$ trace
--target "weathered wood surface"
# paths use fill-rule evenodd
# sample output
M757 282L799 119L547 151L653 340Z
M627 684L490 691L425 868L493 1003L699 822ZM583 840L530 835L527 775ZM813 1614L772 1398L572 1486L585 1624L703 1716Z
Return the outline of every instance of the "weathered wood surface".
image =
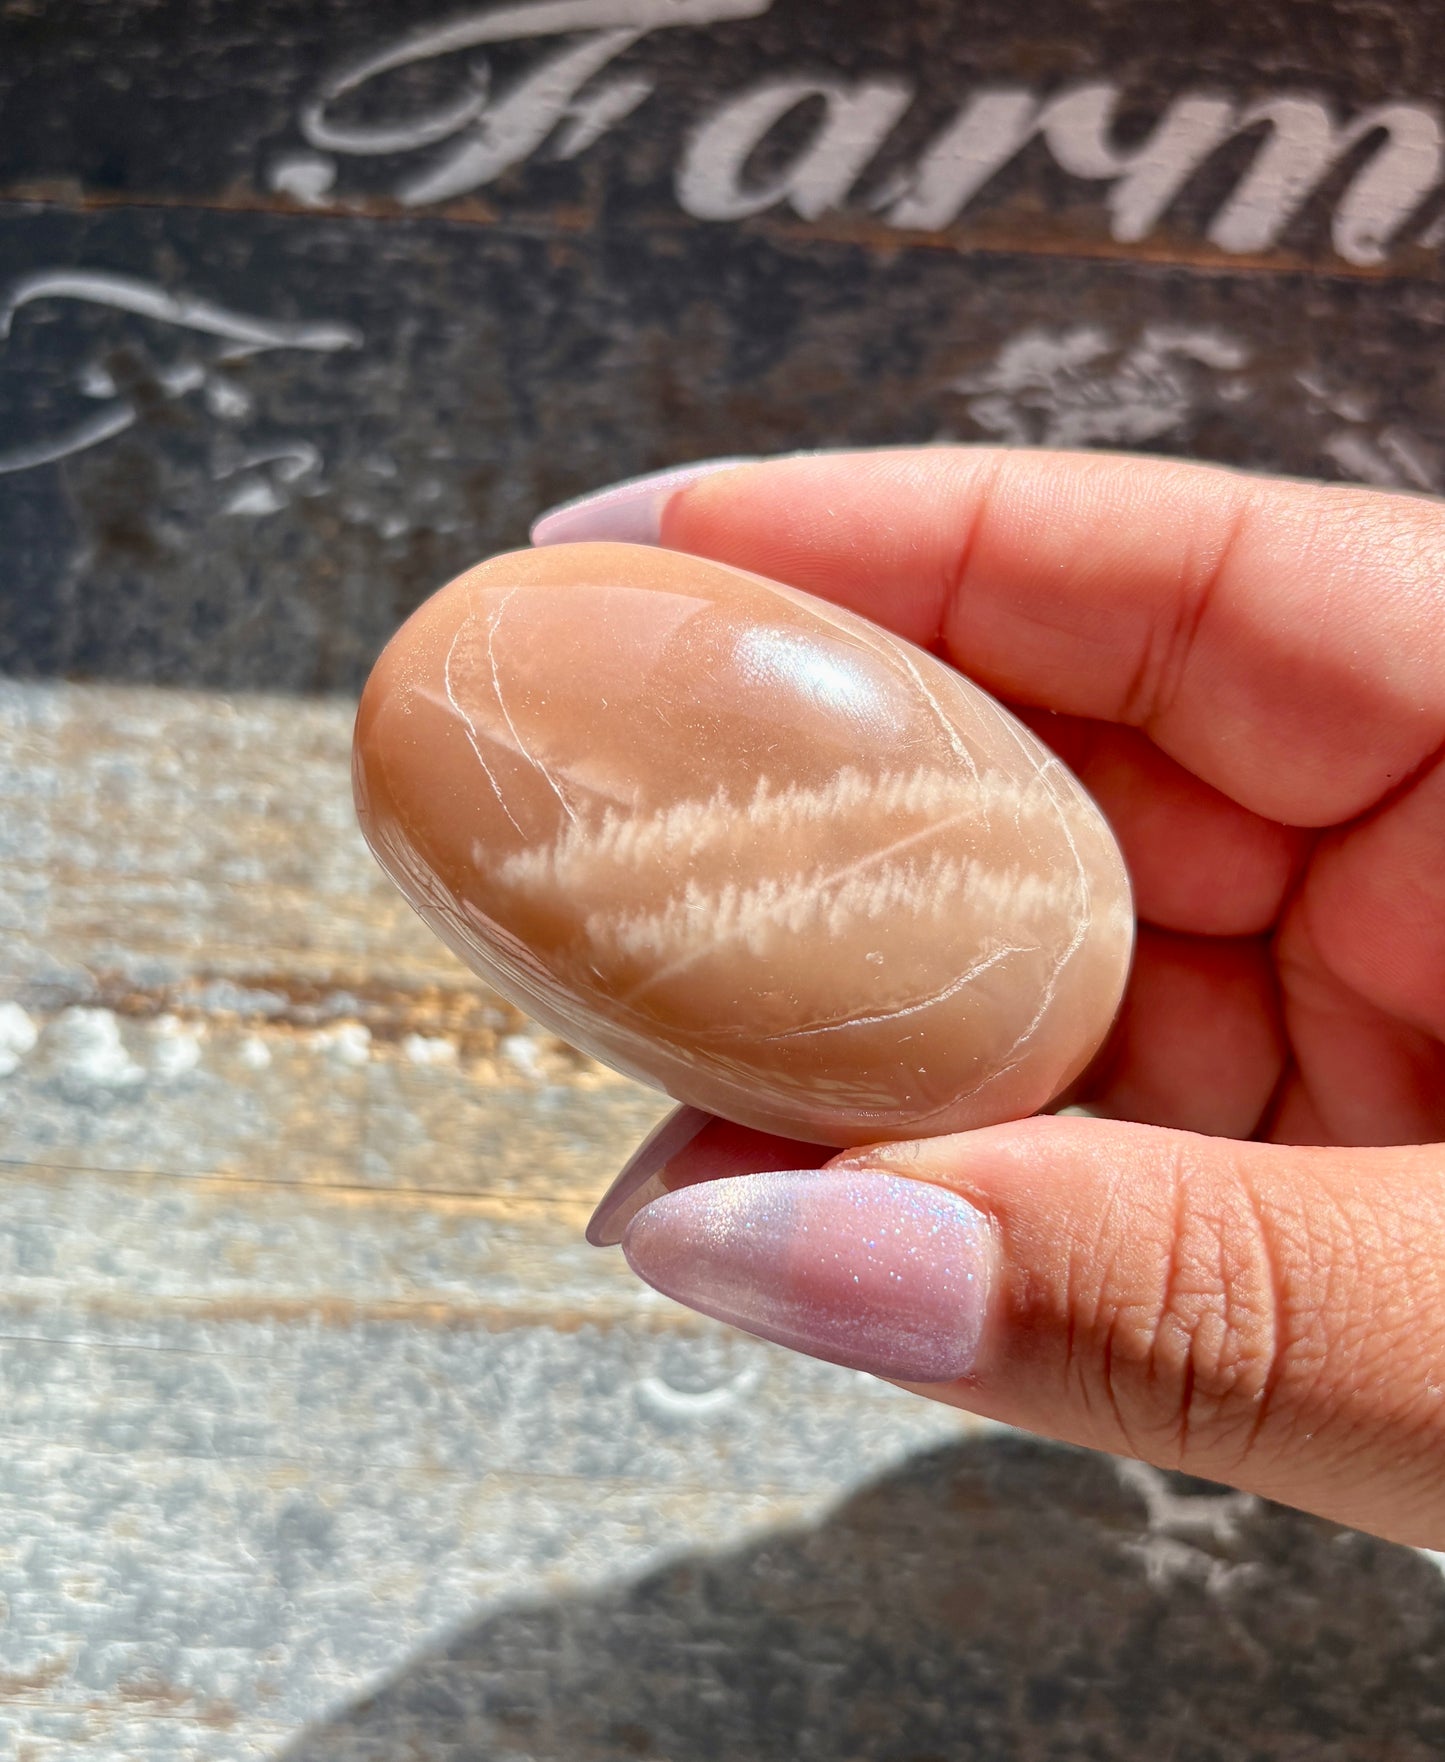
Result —
M100 688L0 686L0 861L4 874L0 1146L3 1543L0 1547L0 1727L42 1757L86 1743L114 1755L273 1754L285 1735L505 1595L609 1579L681 1546L719 1543L809 1509L915 1443L956 1433L956 1422L839 1375L792 1366L635 1290L615 1259L581 1243L588 1202L664 1104L543 1036L463 971L402 907L362 846L348 806L349 705Z
M459 968L394 899L351 825L347 777L350 703L15 683L0 687L0 1360L0 1746L21 1757L456 1759L1044 1758L1435 1757L1445 1739L1445 1587L1433 1562L1228 1495L975 1429L957 1416L703 1323L655 1297L579 1237L589 1200L662 1103L543 1036Z

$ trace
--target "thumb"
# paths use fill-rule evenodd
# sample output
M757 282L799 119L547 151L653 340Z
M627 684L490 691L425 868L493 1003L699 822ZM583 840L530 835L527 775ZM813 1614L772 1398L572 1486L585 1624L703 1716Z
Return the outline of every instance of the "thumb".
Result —
M622 1237L629 1264L651 1285L696 1309L812 1355L874 1373L1014 1426L1238 1486L1404 1542L1445 1547L1445 1146L1340 1150L1245 1144L1134 1124L1068 1117L1043 1117L950 1137L850 1152L822 1167L673 1181L664 1173Z

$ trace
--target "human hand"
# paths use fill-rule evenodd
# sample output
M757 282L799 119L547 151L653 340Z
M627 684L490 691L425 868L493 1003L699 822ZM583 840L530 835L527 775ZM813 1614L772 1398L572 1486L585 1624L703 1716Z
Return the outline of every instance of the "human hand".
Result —
M789 458L639 486L541 522L537 541L634 536L750 569L840 603L935 651L1015 708L1072 767L1109 817L1131 869L1140 924L1135 967L1113 1039L1072 1099L1104 1118L1051 1116L836 1156L684 1112L603 1201L593 1239L618 1239L639 1275L684 1303L823 1358L892 1376L923 1394L1023 1428L1235 1485L1401 1541L1445 1548L1445 727L1445 507L1423 499L1262 479L1142 458L945 448Z

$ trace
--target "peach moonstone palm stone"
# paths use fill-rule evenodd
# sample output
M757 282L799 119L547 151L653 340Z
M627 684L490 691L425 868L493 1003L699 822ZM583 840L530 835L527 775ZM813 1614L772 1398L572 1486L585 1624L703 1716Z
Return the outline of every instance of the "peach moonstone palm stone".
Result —
M963 1129L1037 1111L1080 1073L1108 1031L1126 980L1134 922L1124 864L1102 815L1057 758L995 701L928 653L812 596L716 563L651 547L589 543L517 552L482 563L424 603L387 647L366 686L357 721L354 774L361 824L378 859L433 930L500 990L572 1044L692 1105L766 1131L841 1146Z

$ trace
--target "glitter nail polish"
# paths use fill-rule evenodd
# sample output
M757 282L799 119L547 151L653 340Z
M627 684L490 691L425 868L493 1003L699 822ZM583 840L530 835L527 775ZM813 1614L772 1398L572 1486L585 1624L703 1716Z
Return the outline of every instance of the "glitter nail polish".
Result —
M989 1225L978 1211L946 1188L873 1170L849 1167L759 1174L698 1184L657 1198L631 1219L622 1241L632 1270L656 1289L695 1310L811 1356L895 1380L915 1383L950 1382L971 1373L985 1322L993 1244Z

